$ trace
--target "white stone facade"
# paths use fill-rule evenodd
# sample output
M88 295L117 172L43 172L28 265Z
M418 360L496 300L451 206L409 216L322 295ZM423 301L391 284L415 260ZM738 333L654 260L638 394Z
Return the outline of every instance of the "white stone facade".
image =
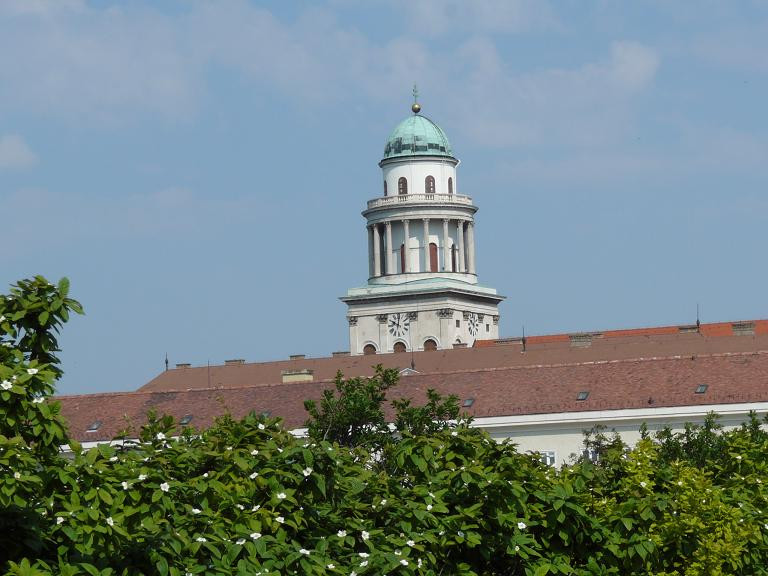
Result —
M472 346L476 339L498 339L498 303L503 299L493 289L478 285L475 252L475 215L477 208L469 196L459 194L456 170L458 160L446 154L416 154L382 159L380 163L384 185L380 196L370 200L362 214L367 219L368 265L368 282L364 287L350 289L342 299L348 306L350 349L352 355Z

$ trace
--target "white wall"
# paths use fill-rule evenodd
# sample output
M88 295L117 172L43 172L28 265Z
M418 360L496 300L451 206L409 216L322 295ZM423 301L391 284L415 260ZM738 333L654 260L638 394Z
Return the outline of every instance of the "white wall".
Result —
M720 415L719 423L727 429L735 427L748 420L750 409L762 414L768 411L768 403L739 404L631 409L607 411L592 411L550 414L530 414L526 415L475 419L472 426L486 429L496 440L511 439L516 443L520 452L555 452L555 465L559 466L570 461L572 455L580 454L583 449L584 431L599 425L606 426L605 433L611 436L614 429L630 447L640 439L640 427L644 422L651 434L668 426L675 432L683 431L686 422L702 424L708 413L714 412Z
M387 183L388 196L394 196L398 195L398 181L400 177L406 177L408 184L408 194L425 193L425 178L430 175L435 178L435 193L442 194L448 194L448 177L453 178L453 194L460 194L457 187L456 168L453 161L443 160L421 160L416 157L408 157L406 161L385 164L382 168L383 178ZM381 196L383 196L383 183L382 185Z

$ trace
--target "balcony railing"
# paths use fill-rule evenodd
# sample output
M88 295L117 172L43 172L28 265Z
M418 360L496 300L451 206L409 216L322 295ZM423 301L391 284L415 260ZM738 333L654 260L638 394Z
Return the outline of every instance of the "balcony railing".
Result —
M424 203L434 203L451 204L472 205L472 201L471 197L454 194L437 194L419 193L417 194L406 194L379 198L368 201L367 205L368 209L394 205Z

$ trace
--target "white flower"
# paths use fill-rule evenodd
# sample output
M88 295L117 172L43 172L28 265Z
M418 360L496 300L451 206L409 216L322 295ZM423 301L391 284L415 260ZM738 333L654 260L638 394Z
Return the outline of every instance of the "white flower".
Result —
M333 563L329 563L328 565L327 563L327 568L331 570L333 570L335 569L335 565Z
M159 440L165 440L166 438L165 434L162 432L158 432L156 435L156 439Z
M737 460L741 460L742 458L742 456L738 455L736 457Z
M417 565L420 569L422 566L422 561L420 557L417 562Z
M201 510L197 508L192 508L191 512L196 515L201 513Z
M141 473L138 477L138 480L141 481L146 480L147 476L148 475L142 474Z
M400 562L401 565L406 566L409 564L407 560L405 559L401 559Z
M426 508L428 510L426 511L431 511L433 507L431 504L428 504Z
M463 531L459 530L458 532L457 530L457 535L460 537L464 537L464 535L465 535Z
M365 552L360 552L359 555L362 558L368 558L369 556L369 554Z
M255 512L259 510L260 509L260 505L254 505L252 508L252 512Z
M362 531L361 536L363 540L368 540L370 536L368 532L366 531Z
M401 556L402 552L399 550L395 550L394 553L397 556Z
M347 534L348 533L344 530L340 530L337 532L337 536L341 538L345 537Z
M283 492L281 492L277 494L277 498L280 499L284 499L286 498L286 494Z
M18 480L19 479L21 478L21 474L18 472L14 472L14 478Z
M58 516L56 519L56 520L57 526L65 521L64 517Z
M260 423L258 425L258 429L260 430L264 430L265 428L264 424Z
M312 468L307 467L302 471L304 476L306 477L310 476L313 470Z
M515 547L515 551L518 552L519 552L520 548L519 545L516 545Z
M381 506L385 506L387 503L387 499L382 499L380 503Z
M168 483L166 482L164 482L160 484L160 489L164 492L168 492L170 487Z
M39 396L35 398L31 401L35 404L39 404L44 402L44 397L40 396Z
M207 472L203 474L203 478L208 478L209 476L208 472Z
M246 540L242 538L241 538L236 541L237 546L238 545L242 545L241 546L245 544Z
M254 456L255 456L259 454L259 450L255 449L254 449L249 453Z
M519 530L525 530L527 527L527 525L523 522L522 521L517 523L517 526Z
M111 516L106 518L106 522L110 527L113 526L114 526L114 521L112 517Z
M357 573L354 571L353 570L350 574L350 576L357 576Z
M645 488L647 484L646 483L645 481L641 481L640 484L641 487L644 488Z
M0 315L0 322L2 322L6 320L6 317L4 315Z
M237 504L236 507L240 510L244 510L244 506L241 504Z
M409 540L405 543L410 547L413 547L415 545L415 541L411 540Z
M364 567L368 565L368 562L369 561L365 560L360 563L361 568L362 567Z
M261 533L258 532L254 532L250 534L250 538L253 540L257 540L262 537Z
M3 380L0 386L4 390L8 390L12 388L12 384L11 382L7 380Z
M129 485L127 481L123 481L122 480L121 485L124 491L129 489Z
M458 435L456 431L453 431L452 430L451 435L455 437L456 436Z
M302 548L298 551L302 554L305 555L310 555L310 551L306 549Z
M256 472L254 472L249 475L250 480L251 479L255 479L258 475L258 473Z
M285 522L285 521L284 517L280 516L278 516L275 518L276 522L281 523L281 524Z
M207 539L201 536L202 537L197 537L196 540L198 542L207 542Z
M117 456L113 456L109 458L110 463L111 462L114 462L118 460L118 458Z
M27 372L30 375L34 375L38 373L38 369L36 368L29 368L28 367Z

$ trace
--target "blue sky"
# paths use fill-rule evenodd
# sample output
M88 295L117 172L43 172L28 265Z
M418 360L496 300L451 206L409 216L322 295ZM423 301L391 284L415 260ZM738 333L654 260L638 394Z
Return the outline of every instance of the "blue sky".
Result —
M379 161L388 133L409 113L411 85L418 82L424 112L445 130L460 161L460 188L477 203L477 258L480 281L502 292L502 335L566 332L694 322L697 302L704 321L765 318L768 275L765 259L768 207L768 2L671 2L476 0L277 2L143 2L7 0L0 5L0 286L40 273L54 280L66 275L88 314L67 324L61 338L65 374L58 391L64 394L136 389L162 370L166 352L171 362L220 363L231 357L264 362L297 353L320 356L348 348L345 308L337 298L367 279L367 238L360 210L381 191Z

